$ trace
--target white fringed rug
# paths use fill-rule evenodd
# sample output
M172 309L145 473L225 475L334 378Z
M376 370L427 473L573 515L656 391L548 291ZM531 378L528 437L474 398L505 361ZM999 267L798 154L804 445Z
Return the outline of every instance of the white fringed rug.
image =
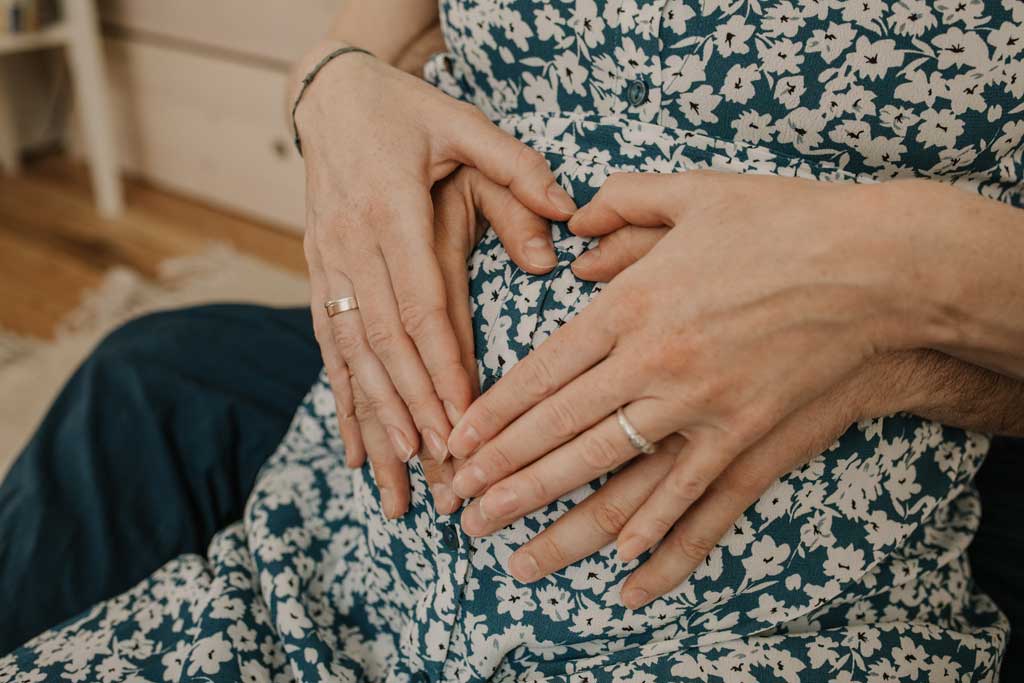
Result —
M0 478L6 472L12 460L30 436L66 380L100 340L120 323L144 313L212 302L235 302L258 303L275 306L302 306L308 304L308 285L305 277L272 266L222 245L214 245L201 254L163 261L157 281L148 280L135 271L120 267L111 269L100 286L84 295L80 306L59 324L54 341L21 337L0 327Z

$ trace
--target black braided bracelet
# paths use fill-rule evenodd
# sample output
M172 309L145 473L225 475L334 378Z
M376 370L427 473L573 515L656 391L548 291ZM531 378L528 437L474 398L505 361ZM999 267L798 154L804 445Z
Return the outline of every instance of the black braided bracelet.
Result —
M300 89L295 101L291 112L295 146L301 158L302 155L302 148L301 141L295 119L298 106L306 90L324 66L334 59L342 55L349 53L363 53L371 56L375 56L370 52L362 48L354 47L343 47L333 51L327 55L314 66L307 75L303 78Z

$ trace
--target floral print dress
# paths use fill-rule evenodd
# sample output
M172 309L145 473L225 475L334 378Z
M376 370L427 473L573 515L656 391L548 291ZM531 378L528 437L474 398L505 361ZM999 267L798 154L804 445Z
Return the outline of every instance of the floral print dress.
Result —
M611 547L529 586L518 583L505 569L510 553L602 484L599 479L487 538L472 539L460 532L459 517L436 512L417 462L412 462L412 510L399 520L384 520L371 473L344 467L331 393L322 377L302 403L284 440L262 471L242 521L220 532L205 555L176 558L139 586L38 637L0 661L0 681L386 681L400 683L503 681L619 682L664 681L971 681L996 679L1008 629L1006 620L972 582L965 553L981 513L972 480L988 448L988 438L902 414L856 424L821 456L777 482L738 522L692 577L670 594L635 612L620 606L619 587L637 563L619 564ZM583 204L614 171L674 172L697 168L865 182L908 176L928 176L1020 207L1024 185L1024 0L445 0L440 8L449 51L428 63L427 78L451 95L476 104L503 127L545 154L564 186ZM484 388L599 294L599 286L576 281L567 264L589 245L558 223L552 226L561 265L543 278L516 269L490 232L469 261L479 367Z

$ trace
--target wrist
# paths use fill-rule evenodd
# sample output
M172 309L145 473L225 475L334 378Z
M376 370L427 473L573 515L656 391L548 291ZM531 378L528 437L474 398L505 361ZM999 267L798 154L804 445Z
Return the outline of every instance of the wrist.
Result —
M303 80L322 59L332 51L347 46L342 41L323 39L308 50L297 60L293 63L289 70L286 98L287 109L290 115L301 88Z
M370 53L343 42L332 40L323 40L301 58L293 68L289 92L289 113L297 147L301 150L301 141L321 127L316 125L316 121L330 114L328 104L341 92L351 92L351 88L344 87L355 77L354 72L367 66L363 59L375 60Z
M873 346L881 352L891 352L940 347L948 343L956 333L956 308L950 304L959 297L956 255L959 248L957 226L963 231L954 195L965 195L962 191L945 184L927 180L913 179L858 186L857 207L850 207L858 218L856 238L863 244L860 254L873 289L878 308L873 333Z

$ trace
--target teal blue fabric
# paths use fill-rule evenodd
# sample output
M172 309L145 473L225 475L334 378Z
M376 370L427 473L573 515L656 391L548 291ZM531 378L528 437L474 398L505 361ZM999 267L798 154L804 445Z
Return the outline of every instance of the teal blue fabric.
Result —
M277 450L261 469L241 520L217 534L204 554L178 557L125 593L94 607L0 660L0 681L24 678L131 680L603 681L993 680L1008 637L1007 621L972 580L965 551L978 526L980 509L973 479L989 447L988 438L902 414L861 422L809 464L783 477L747 511L699 569L680 587L636 612L623 609L617 592L636 563L621 565L609 547L534 584L521 585L505 571L509 553L604 483L596 480L491 536L472 540L461 533L458 516L435 511L417 460L411 464L412 506L402 520L386 521L370 471L344 467L332 395L322 375L307 394ZM833 182L872 182L900 176L927 176L1010 203L1020 202L1022 118L1017 95L1024 8L1017 0L953 5L881 0L735 3L680 0L555 3L523 0L450 0L441 4L448 51L427 64L426 77L447 93L478 106L502 127L545 155L557 177L579 204L587 201L611 173L623 171L779 174ZM590 245L557 223L551 226L559 265L539 278L516 269L491 231L477 246L469 262L477 360L485 389L601 292L574 279L568 264Z
M257 472L275 448L320 361L307 308L284 310L228 305L187 309L137 318L105 339L68 383L0 490L0 653L6 653L38 633L134 585L177 554L202 552L216 531L240 517ZM983 509L981 525L969 551L974 577L1015 624L1024 624L1024 572L1016 558L1024 555L1024 536L1018 523L1024 514L1024 440L997 437L977 478ZM204 438L198 439L189 421L153 419L192 403L210 416ZM1024 675L1024 655L1014 628L1001 671L1002 680L1013 681ZM196 369L196 358L206 359L202 383L182 380ZM153 540L152 529L160 529L172 542ZM120 419L125 410L133 411L132 420ZM134 400L140 386L147 400ZM186 454L177 444L186 442L192 447ZM91 454L82 458L84 443ZM114 471L118 476L95 476Z
M0 485L0 653L8 653L42 631L128 589L179 554L203 552L216 532L239 520L258 471L279 443L299 402L322 365L313 337L309 311L238 305L215 305L158 313L133 320L109 335L73 375Z

